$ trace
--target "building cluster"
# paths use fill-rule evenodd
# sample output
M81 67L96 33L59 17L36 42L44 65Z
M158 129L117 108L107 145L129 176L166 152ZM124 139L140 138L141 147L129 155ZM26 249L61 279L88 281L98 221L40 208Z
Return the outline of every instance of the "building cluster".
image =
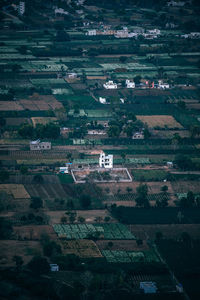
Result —
M137 85L138 88L146 89L147 88L167 89L171 88L169 87L171 86L167 83L163 82L163 80L158 80L158 82L157 83L151 82L147 80L144 81ZM118 84L113 81L109 81L102 85L106 89L116 89L118 88ZM125 83L125 87L129 89L134 89L136 86L135 82L128 79L126 79ZM99 102L103 104L106 104L106 99L101 97L99 97Z
M185 3L184 1L169 1L168 3L167 1L167 6L170 7L182 7L186 4Z
M184 34L180 36L187 39L199 39L200 37L200 32L192 32L188 34Z
M146 30L146 31L142 28L137 28L130 32L129 31L127 27L123 27L123 29L121 30L114 30L109 28L107 29L106 30L104 26L104 29L98 29L100 30L94 29L89 29L86 33L86 35L90 36L105 35L113 35L117 38L137 38L138 36L142 36L146 39L153 39L158 37L161 33L162 32L158 29Z

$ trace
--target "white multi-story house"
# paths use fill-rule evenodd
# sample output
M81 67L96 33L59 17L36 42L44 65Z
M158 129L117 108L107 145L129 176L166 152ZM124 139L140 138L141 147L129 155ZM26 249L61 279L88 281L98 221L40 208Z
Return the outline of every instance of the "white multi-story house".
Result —
M133 88L131 89L135 88L135 82L131 81L127 79L126 80L126 87L129 88Z
M112 81L110 81L106 82L104 85L103 83L104 88L109 89L117 89L117 84Z
M39 138L38 140L32 141L30 143L30 150L50 150L51 148L51 142L40 142Z
M99 102L103 104L106 104L106 98L100 97L99 98Z
M113 155L107 155L103 152L101 152L99 159L99 166L102 168L110 169L113 168Z
M18 7L18 13L21 17L25 12L25 2L20 1Z

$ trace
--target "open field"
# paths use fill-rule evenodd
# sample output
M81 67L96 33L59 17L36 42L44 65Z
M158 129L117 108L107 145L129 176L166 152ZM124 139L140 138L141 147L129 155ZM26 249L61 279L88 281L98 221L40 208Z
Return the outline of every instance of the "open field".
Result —
M85 239L83 240L78 240L66 241L62 240L60 241L64 255L73 254L78 256L81 258L95 258L102 257L102 255L94 241L90 240L85 240Z
M7 192L5 193L11 194L14 198L15 199L29 199L30 197L29 193L27 191L24 186L25 185L19 184L0 184L0 192L1 190Z
M131 182L132 180L131 176L126 168L116 168L110 169L97 168L93 169L74 169L71 171L75 182L78 183L85 183L86 181L97 182Z
M34 127L36 127L37 124L40 124L45 125L52 122L53 123L57 121L57 118L53 117L32 117L31 119Z
M84 218L86 223L94 223L96 218L101 218L102 222L104 222L104 218L107 217L109 217L110 218L109 223L111 222L115 222L115 219L112 217L111 216L108 211L104 209L98 210L92 209L94 210L76 210L77 216L76 221L74 222L79 222L77 221L80 216ZM50 224L55 224L60 223L61 218L64 216L66 217L65 211L48 211L44 212L49 216L50 220Z
M3 240L1 241L0 254L0 267L8 267L13 266L13 257L16 256L21 256L25 265L26 264L33 258L33 256L42 254L42 249L40 243L37 241L25 241L7 240Z
M138 238L143 240L148 239L154 240L156 237L156 233L158 232L162 232L164 238L171 239L176 239L180 238L180 237L183 232L187 232L192 238L196 239L200 239L200 224L162 224L144 225L140 225L134 224L136 225L130 225L130 229L133 234Z
M154 128L158 127L163 128L167 127L168 128L177 128L181 129L183 128L181 124L176 121L173 116L167 115L164 116L162 115L143 116L137 116L139 115L135 116L144 123L146 123L150 128Z
M56 240L57 240L57 236L54 231L52 227L53 226L47 225L25 225L21 226L15 226L13 227L14 233L14 235L16 239L27 240L33 240L31 241L37 240L37 241L41 240L44 234L47 234L51 239Z

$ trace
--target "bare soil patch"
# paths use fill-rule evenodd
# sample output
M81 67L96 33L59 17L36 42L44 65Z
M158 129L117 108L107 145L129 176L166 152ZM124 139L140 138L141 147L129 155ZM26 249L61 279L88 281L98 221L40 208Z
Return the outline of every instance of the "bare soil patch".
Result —
M136 116L137 118L138 119L142 121L143 123L147 123L147 124L150 128L154 128L154 127L158 126L162 128L165 128L166 126L169 128L183 128L181 124L176 121L173 116L167 115L152 115L150 116Z

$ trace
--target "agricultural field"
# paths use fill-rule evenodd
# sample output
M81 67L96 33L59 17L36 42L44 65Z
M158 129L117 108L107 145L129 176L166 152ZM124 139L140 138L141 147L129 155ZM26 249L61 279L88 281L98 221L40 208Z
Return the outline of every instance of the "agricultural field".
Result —
M31 120L34 127L36 127L37 124L40 124L45 125L49 123L53 123L57 122L57 118L53 117L32 117Z
M164 115L166 116L158 115L153 115L151 116L137 116L137 119L141 120L142 122L147 124L150 128L154 128L156 129L157 127L164 128L175 128L182 129L183 127L171 116Z
M132 235L125 225L117 223L118 224L77 224L65 225L57 224L53 225L53 227L59 238L65 238L69 240L74 239L78 240L80 239L87 238L91 236L95 236L100 239L113 239L113 240L117 239L121 240L126 239L135 239L134 235Z
M95 243L94 241L85 239L83 240L73 240L69 241L61 240L60 242L63 250L63 254L65 255L72 254L76 255L81 258L97 258L102 257L102 255Z
M129 263L144 262L149 263L156 262L160 262L160 260L156 254L152 251L143 251L145 252L139 251L125 251L107 250L102 250L102 253L105 257L108 262L115 263Z
M25 185L19 184L0 184L0 191L4 191L8 194L10 194L14 197L13 198L17 200L18 199L29 199L30 197L30 196L25 187L23 186Z
M199 99L200 71L199 1L188 1L184 5L165 1L126 1L122 0L102 1L33 1L3 1L0 5L0 164L0 267L3 271L0 298L64 300L66 294L73 299L114 299L182 299L188 297L183 293L177 293L176 275L193 300L200 299L198 271L200 230L200 103ZM143 294L139 286L142 281L156 283L158 290L154 296ZM102 151L107 155L113 155L112 168L100 167L99 156ZM30 150L30 141L51 142L51 149L40 148L36 150ZM39 263L35 269L28 264L33 258L37 261L40 255L45 265ZM58 264L59 272L48 272L48 264ZM61 167L67 166L67 174L63 173ZM24 4L24 13L20 10ZM160 259L165 258L166 264Z

